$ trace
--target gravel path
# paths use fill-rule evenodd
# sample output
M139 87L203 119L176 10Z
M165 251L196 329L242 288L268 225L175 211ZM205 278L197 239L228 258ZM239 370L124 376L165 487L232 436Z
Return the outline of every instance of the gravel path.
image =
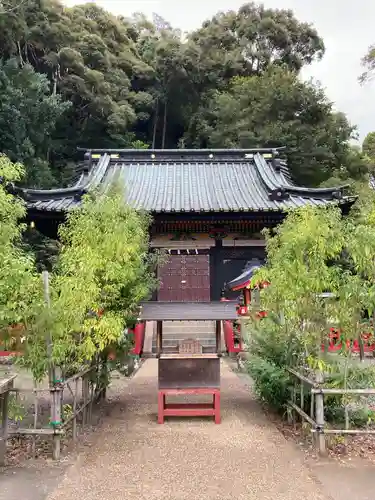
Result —
M85 451L79 456L75 465L69 468L57 489L49 496L47 500L201 500L272 500L294 500L304 498L311 500L330 500L328 496L322 494L319 484L311 477L300 452L280 434L268 420L241 380L231 371L226 363L222 362L222 425L216 425L209 419L169 419L163 426L156 423L156 404L157 360L149 359L130 382L127 388L119 395L90 449Z

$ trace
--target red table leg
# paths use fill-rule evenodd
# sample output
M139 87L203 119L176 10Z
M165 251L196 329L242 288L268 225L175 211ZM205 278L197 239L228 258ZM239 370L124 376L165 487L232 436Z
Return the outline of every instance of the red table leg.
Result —
M163 425L166 416L213 416L216 424L221 424L220 403L220 389L194 388L191 389L166 389L158 391L158 423ZM190 394L212 394L212 403L178 403L166 404L166 395L188 395Z
M164 418L165 400L165 394L161 391L159 391L158 394L158 424L164 424Z
M214 394L213 398L214 400L215 418L215 424L220 424L221 422L220 402L220 392L218 391Z

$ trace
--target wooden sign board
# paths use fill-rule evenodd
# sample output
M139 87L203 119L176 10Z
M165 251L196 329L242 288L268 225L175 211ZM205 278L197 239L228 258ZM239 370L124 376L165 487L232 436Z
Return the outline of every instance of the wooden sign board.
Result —
M180 342L178 348L178 352L181 354L202 354L202 346L199 341L192 339L187 339Z

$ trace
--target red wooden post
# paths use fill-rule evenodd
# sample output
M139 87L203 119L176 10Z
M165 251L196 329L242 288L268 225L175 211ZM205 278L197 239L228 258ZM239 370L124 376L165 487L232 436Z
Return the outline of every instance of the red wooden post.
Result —
M165 400L165 395L163 391L159 391L158 394L158 424L164 424L164 418Z
M213 396L214 407L215 413L214 418L215 420L215 424L220 424L221 422L220 403L220 391L216 391Z
M247 288L245 288L244 291L244 304L247 308L250 304L251 298L250 294L250 290Z
M145 330L146 326L145 322L141 322L136 324L133 332L134 338L134 343L135 343L134 347L131 351L132 354L139 355L142 353L145 335Z

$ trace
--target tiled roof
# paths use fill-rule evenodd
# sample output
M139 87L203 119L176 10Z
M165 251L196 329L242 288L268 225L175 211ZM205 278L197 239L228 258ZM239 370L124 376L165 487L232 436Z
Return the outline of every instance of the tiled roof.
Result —
M70 188L53 190L18 190L26 199L29 208L50 211L66 211L80 204L82 194L97 188L101 191L105 191L115 182L122 184L127 202L135 208L157 213L169 212L220 212L283 211L308 204L321 205L331 202L344 202L348 200L343 195L343 188L314 189L297 187L291 181L286 163L277 158L277 152L270 150L121 150L116 152L111 150L98 150L98 155L93 151L86 152L84 172L76 185Z
M243 272L239 276L227 283L226 288L230 290L235 290L240 288L244 288L250 281L255 273L264 263L257 259L253 259L247 263Z

